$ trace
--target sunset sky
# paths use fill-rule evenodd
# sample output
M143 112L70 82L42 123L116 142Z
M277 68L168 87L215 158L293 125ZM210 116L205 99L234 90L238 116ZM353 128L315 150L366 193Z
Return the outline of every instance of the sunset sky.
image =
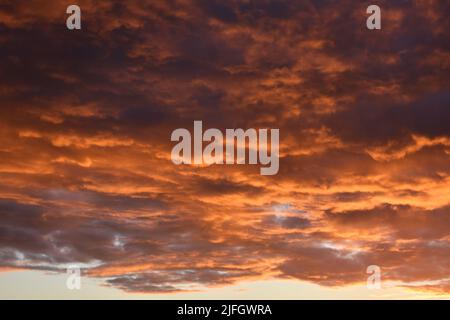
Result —
M450 1L433 0L379 0L375 1L323 0L186 0L144 1L44 0L14 1L0 0L0 298L124 298L173 299L184 298L271 299L450 298ZM173 165L171 133L179 127L192 131L194 120L202 120L204 128L280 128L280 167L277 175L261 176L258 165ZM366 29L366 7L372 3L382 7L382 30ZM74 292L66 288L66 267L74 265L82 267L82 289ZM81 9L82 30L66 29L66 6L77 3ZM381 267L382 289L368 290L366 268L372 264Z

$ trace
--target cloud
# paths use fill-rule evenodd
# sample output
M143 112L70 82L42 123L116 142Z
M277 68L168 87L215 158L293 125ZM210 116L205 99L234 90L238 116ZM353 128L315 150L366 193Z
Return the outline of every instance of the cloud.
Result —
M397 281L416 290L430 290L439 294L448 293L450 158L449 70L447 2L433 1L379 2L384 14L381 32L367 32L365 6L351 1L208 1L136 2L82 0L82 31L65 30L65 1L32 1L0 5L0 120L0 269L21 268L63 271L66 263L82 263L88 276L100 278L105 284L130 292L167 292L194 291L251 279L274 277L300 279L327 286L343 286L366 281L366 266L377 263L383 270L383 279ZM170 160L170 133L176 128L192 128L193 120L202 120L205 128L280 128L280 171L275 177L261 177L257 166L175 166Z
M330 222L336 224L345 229L387 229L395 234L395 239L434 239L438 240L448 237L448 225L450 222L450 206L438 208L433 210L425 210L405 205L394 205L386 204L367 210L357 210L345 212L328 212L327 217Z

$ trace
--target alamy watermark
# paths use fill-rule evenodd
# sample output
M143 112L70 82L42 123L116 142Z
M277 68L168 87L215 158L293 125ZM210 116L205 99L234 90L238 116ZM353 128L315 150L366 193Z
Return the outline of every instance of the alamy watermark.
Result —
M371 275L367 278L367 288L370 290L377 289L381 289L381 268L377 265L371 265L367 267L366 272L366 273Z
M68 276L66 281L66 285L67 289L72 290L80 290L81 288L81 268L77 266L69 266L66 271Z
M368 14L372 14L367 18L366 23L367 29L372 30L380 30L381 28L381 8L377 5L371 5L367 7L366 12Z
M172 162L177 165L184 164L210 165L211 164L259 164L265 166L260 169L260 175L274 175L278 173L279 169L279 129L257 129L250 128L245 131L242 129L226 129L224 135L219 129L211 128L203 132L202 121L194 121L194 126L193 139L189 130L182 128L174 130L171 135L171 141L179 141L172 149L171 156ZM209 142L204 149L203 142ZM270 133L270 142L269 139L269 131ZM248 159L247 156L247 148L248 150Z

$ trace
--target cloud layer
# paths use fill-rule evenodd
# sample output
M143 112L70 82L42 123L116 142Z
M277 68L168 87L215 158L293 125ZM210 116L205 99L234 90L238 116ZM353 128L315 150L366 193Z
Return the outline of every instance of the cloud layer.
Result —
M0 267L63 270L67 264L80 263L89 276L103 278L106 284L132 292L175 292L233 283L246 279L274 277L301 279L327 286L342 286L366 281L366 267L373 264L381 266L383 280L402 281L402 285L439 293L450 293L450 101L449 4L445 1L379 1L382 9L382 31L368 31L365 26L367 3L350 1L244 1L143 1L128 3L121 1L78 1L82 11L82 31L66 30L65 1L38 0L0 4ZM174 166L170 160L170 133L178 127L192 130L193 120L202 120L205 128L280 128L280 170L277 176L259 176L259 166Z

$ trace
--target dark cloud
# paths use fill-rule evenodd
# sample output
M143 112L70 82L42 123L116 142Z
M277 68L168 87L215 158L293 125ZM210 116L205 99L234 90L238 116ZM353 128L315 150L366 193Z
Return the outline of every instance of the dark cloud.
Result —
M376 104L368 101L362 101L346 110L332 115L326 122L331 130L344 141L377 145L384 145L391 141L398 141L399 144L404 143L409 143L412 134L420 135L432 138L445 136L449 138L450 134L448 123L450 122L450 112L448 106L450 102L450 94L444 92L440 92L423 98L416 102L412 103L397 105L393 105L388 102L380 101Z
M388 228L395 233L396 239L439 239L448 236L450 219L450 208L448 206L432 210L423 210L406 205L392 205L387 204L366 210L357 210L346 212L328 212L327 217L331 223L335 223L345 228L366 229L379 229Z
M203 178L199 178L194 180L194 184L193 188L194 193L197 193L209 195L219 195L236 194L240 194L255 195L264 191L264 188L258 187L243 183L238 183L224 179L220 179L214 180Z
M265 219L263 222L281 226L282 228L293 229L302 229L310 227L311 223L309 220L304 218L292 216L270 216Z

